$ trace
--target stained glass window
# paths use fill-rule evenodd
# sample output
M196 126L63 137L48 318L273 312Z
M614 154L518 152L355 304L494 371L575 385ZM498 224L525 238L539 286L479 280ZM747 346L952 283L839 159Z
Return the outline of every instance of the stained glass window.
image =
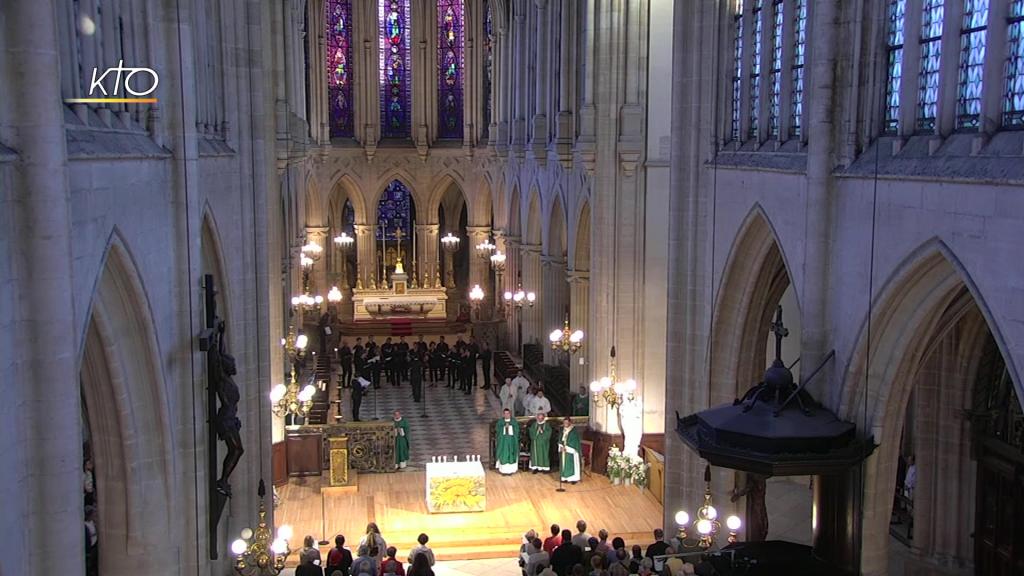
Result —
M484 20L484 40L485 44L484 55L483 98L483 134L484 140L488 138L489 127L492 117L492 98L494 34L492 9L489 0L484 0L483 6Z
M464 8L462 0L438 0L437 5L438 31L438 100L439 138L463 138L463 39L464 31L463 20Z
M761 56L763 0L753 0L753 37L750 73L750 137L759 141L759 132L758 127L760 103L760 62Z
M350 0L329 0L325 3L326 39L326 59L330 114L330 137L350 137L354 136L353 125L352 86L353 76L351 66L352 60L351 33L352 29Z
M1024 127L1024 0L1012 0L1010 7L1007 39L1009 51L1006 66L1006 74L1005 91L1003 101L1003 126Z
M790 128L790 135L794 137L800 137L802 132L802 118L804 95L804 72L806 48L807 0L796 0L794 12L794 45L793 60L791 70L792 81L791 94L791 108L792 122Z
M376 236L379 241L384 239L392 241L397 239L396 231L401 230L403 238L407 239L411 238L412 226L412 204L410 192L400 181L394 180L388 186L383 193L378 203L377 227Z
M743 0L737 0L737 8L734 17L734 54L732 86L731 131L733 141L739 141L741 129L741 99L742 77L743 31Z
M772 49L771 58L769 112L769 129L771 138L777 138L779 134L780 98L781 86L782 52L783 15L784 6L783 0L774 0L773 5Z
M962 18L961 43L959 69L957 111L957 127L962 128L977 128L979 124L983 79L983 68L986 49L987 27L989 0L964 0L964 9Z
M918 130L934 130L939 96L939 77L941 54L941 41L944 13L944 0L924 0L920 37L921 55L921 62L918 83L918 105L917 126Z
M886 96L885 105L885 132L890 133L896 133L899 127L900 103L900 93L902 82L902 72L906 0L889 0L888 11L887 60Z
M411 114L411 41L409 0L379 0L379 60L381 95L381 133L383 137L405 138L410 136Z

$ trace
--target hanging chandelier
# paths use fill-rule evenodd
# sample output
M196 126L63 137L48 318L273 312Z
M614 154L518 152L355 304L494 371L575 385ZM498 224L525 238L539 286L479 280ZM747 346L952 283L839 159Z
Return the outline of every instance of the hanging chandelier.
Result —
M609 375L590 383L590 388L596 407L602 407L607 406L613 408L620 406L623 402L624 396L633 394L638 386L635 380L629 379L621 382L617 380L615 357L615 347L613 346L610 352Z
M313 404L312 399L316 392L316 387L310 383L300 389L295 368L296 362L308 345L308 337L304 334L295 335L291 332L287 338L282 338L282 344L285 348L287 357L291 360L292 367L288 384L277 384L270 392L271 407L274 414L280 417L290 414L305 418L311 410Z
M278 575L284 569L286 560L291 552L288 543L294 533L288 524L278 527L276 538L271 539L273 534L273 527L267 523L265 503L265 484L261 478L258 491L259 496L258 523L255 529L245 528L241 530L240 537L231 544L231 550L235 557L234 569L239 575L260 574Z
M584 332L581 330L572 331L570 328L568 315L566 315L563 328L554 330L550 333L549 338L553 350L573 354L581 347L584 336Z
M710 465L706 465L704 474L705 490L703 503L696 512L696 519L691 526L699 533L695 539L687 533L687 527L691 521L689 513L684 510L678 511L675 516L675 520L679 528L678 538L683 545L689 547L698 546L705 550L713 546L721 528L718 511L713 504L711 490L711 480ZM737 532L740 528L742 523L739 517L731 514L726 520L726 526L729 532L728 539L729 544L737 542Z

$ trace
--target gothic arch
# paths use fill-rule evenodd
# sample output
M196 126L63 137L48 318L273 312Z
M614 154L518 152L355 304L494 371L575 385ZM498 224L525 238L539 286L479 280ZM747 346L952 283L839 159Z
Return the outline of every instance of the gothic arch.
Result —
M328 209L332 212L343 207L346 199L352 202L356 224L367 224L374 220L373 216L368 207L361 189L352 177L347 173L339 176L331 185L328 203Z
M931 240L914 252L890 277L876 298L870 316L870 330L866 317L845 372L840 416L857 423L862 432L870 431L878 448L866 462L862 529L861 568L866 573L884 570L888 548L888 529L904 413L916 374L933 342L948 323L947 311L965 296L978 307L1005 362L1019 398L1024 398L1012 355L1008 353L998 325L994 322L984 299L951 250L939 240Z
M560 258L565 258L567 255L567 248L568 244L567 235L567 221L560 196L556 192L550 211L549 226L547 226L545 248L544 253L551 257Z
M445 198L446 193L453 187L457 189L466 205L468 225L489 225L490 221L484 218L486 212L482 215L478 213L479 208L477 199L467 192L465 182L453 172L446 171L439 175L432 186L429 200L426 207L427 217L436 217L437 212Z
M172 501L173 469L169 412L157 339L147 297L129 253L115 231L108 247L94 292L81 352L80 371L83 398L87 409L96 476L99 538L101 543L100 572L105 574L176 573L176 551L165 545L173 523L168 503Z
M708 404L712 406L733 401L739 393L757 383L764 373L768 326L778 304L791 281L787 265L776 234L761 206L755 204L740 228L726 261L716 298L710 354L711 378Z
M543 237L542 225L541 201L539 191L532 187L527 211L526 228L523 240L523 244L541 245Z
M572 244L573 248L570 252L571 261L570 268L579 271L590 271L590 260L591 212L589 200L585 200L580 203L572 238Z
M365 206L367 218L367 224L376 225L376 210L383 193L391 183L396 180L400 182L408 189L416 207L416 214L415 218L417 222L432 222L429 218L429 212L425 207L430 198L424 198L424 193L417 181L412 175L403 169L395 167L387 171L384 176L378 179L370 197L366 198Z
M322 226L325 222L323 201L316 180L311 177L307 177L305 184L304 204L305 226Z
M522 232L521 218L522 214L522 210L518 185L514 184L509 200L508 209L508 230L510 235L516 237L521 238Z

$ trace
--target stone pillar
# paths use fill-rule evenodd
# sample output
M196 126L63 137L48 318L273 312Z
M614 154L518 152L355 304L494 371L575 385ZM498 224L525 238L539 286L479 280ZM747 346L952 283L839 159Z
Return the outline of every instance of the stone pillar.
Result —
M576 28L576 14L574 8L577 4L569 0L561 0L560 28L558 34L560 42L559 51L559 90L558 112L555 128L555 151L558 158L564 168L571 168L572 154L571 149L575 131L575 120L574 115L576 71L574 54L575 50Z
M520 250L522 257L521 265L524 289L528 292L532 290L536 292L538 301L533 307L523 306L523 344L532 343L536 341L543 343L544 334L541 328L543 315L542 310L543 302L548 296L542 289L541 250L541 245L522 244Z
M535 0L536 9L534 21L533 40L537 47L536 72L532 82L535 90L535 113L532 119L532 131L531 152L534 159L542 164L546 158L546 146L548 138L547 116L550 76L549 70L550 56L548 27L550 19L550 12L548 8L548 0Z
M357 263L357 286L361 285L363 289L368 289L371 283L371 278L376 282L375 268L376 270L376 256L375 225L367 225L355 224L354 229L356 237Z
M505 27L508 23L502 22L498 30L496 44L498 51L496 55L496 63L500 63L500 67L495 69L493 79L492 92L495 96L497 125L497 130L491 133L491 139L495 144L495 149L500 158L507 154L509 141L509 120L511 107L510 102L513 80L513 68L512 49L510 45L512 36Z
M591 375L592 364L595 355L589 344L588 314L589 310L589 271L575 270L568 270L567 277L569 292L570 314L570 326L574 329L581 329L584 333L584 344L570 361L570 390L574 392L579 385L587 386L593 379ZM579 362L581 358L585 362L581 366Z
M520 236L509 235L505 237L507 261L506 259L505 283L507 290L515 293L521 279L521 267ZM509 349L514 351L518 354L516 347L517 329L517 322L519 311L513 308L507 309L507 316L509 320L507 327L508 338L506 341L510 343Z
M549 364L556 364L562 359L563 353L552 350L548 338L551 331L562 328L567 312L566 307L567 303L566 260L560 257L544 256L541 258L542 268L542 292L544 298L542 302L542 323L540 327L540 336L545 356L545 362Z
M327 277L327 262L328 264L327 252L332 249L332 245L328 245L328 234L329 230L327 227L313 226L306 226L306 241L318 244L323 250L320 255L315 261L310 271L310 293L314 296L318 294L324 297L326 303L326 296L327 292L330 288Z
M507 251L507 244L504 230L498 229L493 230L493 240L496 247L495 253L500 252L506 255L506 269L502 271L500 281L496 273L492 267L493 279L494 281L490 283L493 296L492 302L496 310L501 307L503 300L503 293L506 289L507 281L507 266L508 262Z
M510 46L516 50L514 67L515 81L508 91L513 100L514 111L511 129L511 150L518 157L523 157L526 140L526 88L528 84L527 75L530 43L526 41L527 33L526 2L514 2L513 7L513 40Z
M13 244L3 246L4 256L14 259L13 269L19 274L12 286L23 286L10 301L22 311L13 362L21 367L20 374L5 376L5 403L12 403L14 410L1 412L11 416L0 423L6 466L16 471L0 475L0 497L9 527L0 529L5 574L85 574L83 561L81 389L77 363L78 338L67 329L75 317L71 272L70 203L65 145L65 124L62 116L59 51L55 2L43 1L5 4L10 79L18 78L18 89L5 92L10 101L11 142L21 155L13 169L14 177L9 206L16 211L16 230L2 236ZM60 554L53 554L53 543L59 543Z
M476 246L485 241L489 240L491 229L489 226L467 226L468 245L464 249L468 250L469 258L469 274L467 290L471 289L473 285L478 284L487 291L489 285L490 269L490 264L489 259L481 258L476 250ZM491 296L489 291L486 296Z
M433 286L433 280L440 265L439 254L439 224L416 224L415 229L417 246L416 265L419 286Z

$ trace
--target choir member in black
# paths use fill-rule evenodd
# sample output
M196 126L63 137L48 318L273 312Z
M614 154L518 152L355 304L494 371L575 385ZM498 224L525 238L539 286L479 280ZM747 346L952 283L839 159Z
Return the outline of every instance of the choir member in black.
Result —
M447 379L447 383L446 387L454 389L459 378L460 373L461 357L460 353L455 349L450 349L446 355L447 365L446 364Z
M359 377L351 381L351 406L353 421L357 422L360 421L359 414L360 408L365 390L369 383L364 374L360 374Z
M341 377L341 381L344 388L348 388L353 375L353 350L349 346L346 340L342 338L338 352L338 359L342 370Z
M425 381L429 379L428 373L429 371L429 363L427 359L428 347L427 343L423 340L423 336L420 335L417 342L413 344L413 350L416 355L418 355L421 361L421 368L422 372L421 377L421 381Z
M473 388L473 374L475 371L475 363L473 359L472 353L468 346L464 346L460 357L461 363L459 367L460 375L460 384L459 389L466 394L470 394Z
M405 336L400 336L399 341L395 347L395 361L399 385L409 378L409 369L408 365L410 348L409 344L405 340Z
M482 387L484 389L489 389L490 387L491 372L492 352L486 339L482 344L479 354L482 366L483 376L484 383Z
M383 370L382 359L380 348L376 347L367 350L367 367L371 373L371 377L370 379L375 389L379 389L381 386L381 374Z
M395 374L395 348L389 336L381 346L381 353L384 371L388 381L393 386L397 386Z
M440 370L439 365L439 356L435 342L431 341L428 346L428 351L427 360L429 368L429 379L431 383L431 387L435 386L438 379L438 375Z
M470 361L472 366L471 379L471 388L475 388L478 383L478 379L476 367L479 359L479 348L474 337L467 345L466 348L470 353Z
M421 401L422 387L422 373L421 355L413 350L408 364L410 385L411 385L414 402L418 403Z
M466 344L462 339L461 335L459 335L455 344L454 343L454 348L461 353L461 352L466 345Z
M445 380L447 363L448 359L449 347L443 335L439 337L439 341L435 347L435 351L437 362L437 370L434 379L436 381L441 381Z
M331 330L328 326L330 317L327 313L323 313L320 317L317 323L319 354L324 357L327 353L327 341Z

